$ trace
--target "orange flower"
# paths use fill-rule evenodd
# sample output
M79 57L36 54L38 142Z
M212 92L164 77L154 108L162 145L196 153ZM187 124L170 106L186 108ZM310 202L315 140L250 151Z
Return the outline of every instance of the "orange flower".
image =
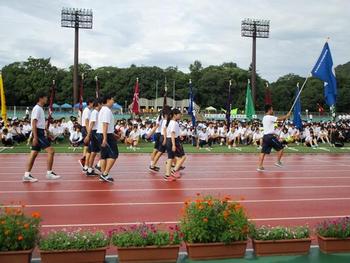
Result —
M201 194L197 192L196 195L198 196L202 195Z
M32 215L33 218L39 219L41 215L40 214L39 212L33 212Z
M237 210L239 210L243 208L242 205L238 204L235 206L236 211Z
M231 199L231 197L227 195L227 196L224 197L225 202L226 201L230 201Z
M27 223L25 225L24 223L24 228L27 229L28 229L30 225Z
M223 213L224 219L227 219L230 214L229 211L225 210Z
M5 207L5 212L7 215L11 215L13 211L13 209L9 207Z
M4 220L0 222L2 223L1 224L3 225L7 222Z
M208 222L208 218L203 218L203 222L207 223Z
M203 205L200 204L198 207L199 210L203 210L204 209Z
M17 239L20 241L22 241L23 240L23 236L21 235L19 235Z
M209 199L207 203L209 207L213 206L213 202L210 198L210 201Z

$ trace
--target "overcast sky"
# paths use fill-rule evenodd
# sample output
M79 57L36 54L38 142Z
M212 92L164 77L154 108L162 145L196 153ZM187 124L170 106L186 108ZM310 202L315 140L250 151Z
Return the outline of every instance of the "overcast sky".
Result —
M97 0L76 1L72 0L0 0L0 68L12 62L26 60L29 56L51 58L53 64L59 67L67 67L73 63L73 43L74 29L60 28L60 12L62 7L71 7L92 8L94 15L93 30L80 30L80 62L89 64L94 67L105 66L127 67L132 64L163 67L176 66L187 73L189 65L196 59L201 61L204 66L215 65L231 61L236 62L238 66L247 69L251 60L251 38L241 38L240 29L241 19L248 18L270 19L270 39L257 39L257 71L262 77L272 81L288 73L296 73L304 76L308 74L320 53L326 38L330 37L330 45L335 66L350 61L350 0L330 0L326 1L316 0L246 0L242 1L226 0Z

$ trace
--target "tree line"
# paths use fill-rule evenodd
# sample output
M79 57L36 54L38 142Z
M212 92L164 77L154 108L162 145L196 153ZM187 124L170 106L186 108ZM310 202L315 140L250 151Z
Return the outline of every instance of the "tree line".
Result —
M95 76L98 76L101 94L109 92L115 95L116 101L123 105L125 101L132 103L134 85L137 77L139 78L140 92L140 97L151 99L156 97L156 86L158 82L158 96L164 96L165 79L168 87L168 96L173 97L173 86L175 86L176 99L183 99L188 98L189 94L188 80L192 78L195 102L203 108L207 106L213 106L219 109L225 108L227 104L229 80L233 80L231 91L233 101L231 102L233 108L244 109L247 81L250 77L250 69L246 70L238 67L236 63L231 62L205 67L198 60L189 66L189 73L184 73L176 67L169 67L165 69L155 67L131 65L129 68L107 67L92 68L89 64L79 64L79 72L84 74L84 98L95 96ZM25 62L14 62L2 68L7 105L26 106L35 104L35 94L39 91L48 91L54 78L56 82L56 94L55 103L59 104L68 103L73 104L72 92L73 74L73 65L67 69L58 68L52 65L49 58L37 58L29 57ZM271 90L274 109L281 111L289 110L295 95L296 82L302 83L306 78L293 74L287 74L269 85ZM338 98L336 107L338 112L348 112L350 108L350 62L335 68L338 84ZM311 111L317 111L317 104L324 105L323 88L323 83L317 79L311 78L301 96L302 108ZM257 93L256 110L263 110L264 105L265 87L266 80L257 75Z

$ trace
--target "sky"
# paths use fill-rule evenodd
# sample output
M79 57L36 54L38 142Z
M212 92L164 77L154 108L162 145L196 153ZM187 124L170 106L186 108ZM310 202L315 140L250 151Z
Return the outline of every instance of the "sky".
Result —
M93 30L80 30L80 45L79 62L89 64L94 68L102 66L128 67L130 64L161 67L176 66L181 70L188 73L190 64L195 60L201 61L204 66L219 65L225 62L236 62L240 68L248 69L251 62L252 39L241 37L241 21L246 18L266 19L270 20L270 39L257 39L257 71L265 80L274 81L285 74L293 73L305 76L309 74L321 51L326 38L330 38L329 42L335 66L350 61L350 0L344 0L292 0L214 0L78 0L0 0L0 68L12 62L26 60L29 56L49 58L54 66L65 68L73 63L74 29L60 27L60 14L62 7L92 8L93 12Z

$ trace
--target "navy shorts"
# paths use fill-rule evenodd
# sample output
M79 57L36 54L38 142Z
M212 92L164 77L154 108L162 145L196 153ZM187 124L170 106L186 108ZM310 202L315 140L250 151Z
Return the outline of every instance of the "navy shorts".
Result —
M86 127L82 126L81 130L83 139L84 146L89 146L89 144L85 144L85 142L84 141L87 135L87 132Z
M101 159L105 160L106 159L117 159L119 155L118 147L117 145L117 141L114 134L107 134L107 145L104 147L102 147L103 135L99 133L97 135L99 145L101 145Z
M154 136L154 143L155 141L154 145L154 149L158 150L160 145L162 142L160 142L161 133L155 133Z
M261 152L266 154L270 154L272 149L272 148L277 151L279 151L283 149L284 148L282 144L274 134L266 134L268 135L264 135L263 138L262 148Z
M172 143L171 138L167 138L166 143L166 148L168 155L168 159L174 159L175 157L180 158L184 156L185 155L183 147L179 139L180 138L176 138L175 140L175 144L176 148L175 152L173 151L172 150Z
M162 135L160 135L158 148L157 148L159 152L164 153L165 153L166 149L166 145L167 144L163 145L164 136Z
M88 152L90 153L92 152L96 153L100 152L101 148L100 150L100 145L98 140L96 130L93 130L91 134L90 140L88 148Z
M43 149L45 149L51 146L51 144L47 137L45 135L45 130L43 129L37 129L38 143L38 145L34 146L32 144L31 150L34 151L40 152Z

